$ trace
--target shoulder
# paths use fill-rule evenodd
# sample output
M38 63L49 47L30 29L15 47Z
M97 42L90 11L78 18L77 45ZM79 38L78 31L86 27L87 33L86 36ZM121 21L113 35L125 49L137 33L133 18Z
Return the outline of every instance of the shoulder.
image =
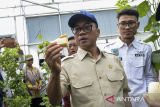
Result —
M75 54L73 55L67 56L61 59L62 62L69 61L67 60L72 60L76 55Z
M118 59L118 56L113 53L108 52L104 51L103 50L103 54L109 59L113 60L114 59Z
M119 57L114 54L105 52L104 54L106 58L107 61L111 63L116 67L120 68L121 70L122 64L121 66L121 61L120 57Z
M109 53L112 53L111 50L112 49L115 47L116 47L116 42L114 41L115 42L108 43L105 45L104 50L105 51Z
M148 50L152 51L152 49L151 45L148 44L142 41L138 41L136 42L144 48L144 50Z
M107 43L105 47L106 48L116 44L116 41L108 43Z
M148 47L152 47L150 45L142 41L137 41L138 44L143 45Z

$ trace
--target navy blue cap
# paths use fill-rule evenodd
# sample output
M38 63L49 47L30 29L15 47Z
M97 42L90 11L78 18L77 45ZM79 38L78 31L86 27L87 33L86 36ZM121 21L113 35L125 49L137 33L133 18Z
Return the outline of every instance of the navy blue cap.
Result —
M81 19L85 19L90 21L93 22L98 26L97 21L94 15L94 14L91 13L85 10L81 10L80 12L74 15L69 19L68 24L71 28L73 28L77 22Z

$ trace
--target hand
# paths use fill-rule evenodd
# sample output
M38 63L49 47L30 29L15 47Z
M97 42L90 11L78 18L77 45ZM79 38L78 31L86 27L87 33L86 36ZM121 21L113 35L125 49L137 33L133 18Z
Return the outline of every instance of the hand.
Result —
M160 102L155 100L151 100L147 95L144 95L144 98L147 104L151 107L160 107Z
M60 60L61 53L60 52L63 48L59 45L54 42L55 43L50 44L47 48L45 54L45 60L52 72L54 71L55 74L59 74L61 70L61 58Z

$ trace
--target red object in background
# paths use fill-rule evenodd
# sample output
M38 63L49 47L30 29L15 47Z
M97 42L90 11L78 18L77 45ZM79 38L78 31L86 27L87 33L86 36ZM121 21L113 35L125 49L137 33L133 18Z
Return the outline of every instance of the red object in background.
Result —
M70 102L70 94L66 95L64 98L63 96L64 103L64 107L71 107Z

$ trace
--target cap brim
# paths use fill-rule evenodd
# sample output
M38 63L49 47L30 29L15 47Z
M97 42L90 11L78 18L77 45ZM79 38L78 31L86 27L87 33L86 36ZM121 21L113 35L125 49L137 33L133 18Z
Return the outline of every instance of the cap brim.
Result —
M74 15L69 19L68 24L71 28L74 27L77 22L82 19L91 20L89 21L97 23L89 17L85 15L81 14L76 14Z
M160 2L156 11L156 20L159 21L160 21Z
M33 59L33 57L29 58L26 58L26 62L27 61L31 59Z

